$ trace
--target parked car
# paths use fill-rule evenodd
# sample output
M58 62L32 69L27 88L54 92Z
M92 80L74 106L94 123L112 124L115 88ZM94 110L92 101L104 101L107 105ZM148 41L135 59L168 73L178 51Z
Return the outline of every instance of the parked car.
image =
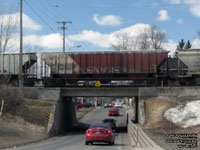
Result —
M108 124L111 128L112 129L116 129L116 120L112 118L107 118L101 121L105 124Z
M88 107L86 108L92 107L92 104L89 102L84 102L82 105L82 107Z
M81 108L83 104L81 102L77 102L77 108Z
M105 124L95 124L91 125L86 131L85 138L85 145L92 144L94 143L92 142L102 142L107 143L111 145L113 145L115 140L115 136L112 130L109 125Z
M111 116L119 116L119 109L117 108L110 108L108 112L108 115Z

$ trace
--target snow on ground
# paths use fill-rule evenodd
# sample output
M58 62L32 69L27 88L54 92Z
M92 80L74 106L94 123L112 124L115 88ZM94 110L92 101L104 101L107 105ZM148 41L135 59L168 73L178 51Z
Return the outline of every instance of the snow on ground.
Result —
M192 126L199 125L200 123L200 115L199 111L200 107L200 100L196 101L194 101L190 102L185 105L180 105L174 108L169 109L164 113L164 117L168 120L179 126L183 128L191 127Z

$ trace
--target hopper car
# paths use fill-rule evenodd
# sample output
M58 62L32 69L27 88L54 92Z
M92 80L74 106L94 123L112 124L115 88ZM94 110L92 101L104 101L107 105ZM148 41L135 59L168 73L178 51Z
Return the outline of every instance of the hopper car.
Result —
M43 82L44 86L55 86L59 85L62 86L80 83L80 82L88 85L92 82L99 81L103 84L108 84L113 82L122 81L130 81L132 85L151 85L161 81L165 81L168 75L168 52L166 51L130 51L120 51L122 52L114 51L110 51L106 52L84 52L62 53L41 53L41 59L44 63L43 66L49 66L47 67L43 67L43 71L49 70L51 76L43 76Z
M10 54L4 53L6 54L0 54L0 83L15 85L17 86L19 81L18 82L19 66L19 55L18 53L14 53ZM24 79L24 84L29 86L33 86L35 81L37 80L37 66L36 68L37 57L35 53L24 53L23 56L23 60L22 64L23 64L22 68ZM34 66L36 67L33 67Z
M200 49L184 49L178 51L178 58L174 58L168 57L168 52L160 50L161 51L117 51L95 52L44 52L36 54L37 53L23 53L23 68L24 86L33 86L39 82L46 87L51 87L78 86L82 85L87 86L94 85L96 81L100 82L102 86L105 85L117 85L144 86L177 85L200 85ZM19 54L0 54L0 81L6 83L14 85L18 85L19 61Z

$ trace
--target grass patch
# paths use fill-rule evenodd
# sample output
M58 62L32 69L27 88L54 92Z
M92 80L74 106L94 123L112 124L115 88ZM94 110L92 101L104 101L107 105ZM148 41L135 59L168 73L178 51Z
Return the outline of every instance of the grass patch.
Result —
M14 113L13 115L21 116L24 120L34 124L45 126L47 125L47 121L45 119L45 115L47 111L50 112L51 112L52 104L53 106L53 101L45 101L37 100L25 99L23 104L18 107L15 115Z
M175 107L179 104L175 103L177 102L169 101L169 99L164 99L166 98L157 97L159 98L153 98L146 101L145 102L145 106L146 122L144 126L142 127L145 128L151 129L154 128L158 128L162 126L164 122L165 124L166 122L166 120L164 120L164 112L168 109L174 107Z

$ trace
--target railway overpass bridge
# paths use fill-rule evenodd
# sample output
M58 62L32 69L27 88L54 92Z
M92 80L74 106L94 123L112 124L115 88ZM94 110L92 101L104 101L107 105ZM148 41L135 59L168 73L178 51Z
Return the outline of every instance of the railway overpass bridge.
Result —
M135 97L135 106L133 109L135 112L135 120L140 124L145 124L145 101L150 98L159 96L166 97L170 98L171 100L178 101L186 101L191 100L200 99L200 87L136 87L97 87L99 88L93 87L78 87L56 88L32 87L25 87L24 89L25 97L33 99L49 100L53 100L54 102L48 127L48 133L54 135L62 133L66 131L70 128L76 123L75 106L74 101L73 103L72 98L77 97Z

